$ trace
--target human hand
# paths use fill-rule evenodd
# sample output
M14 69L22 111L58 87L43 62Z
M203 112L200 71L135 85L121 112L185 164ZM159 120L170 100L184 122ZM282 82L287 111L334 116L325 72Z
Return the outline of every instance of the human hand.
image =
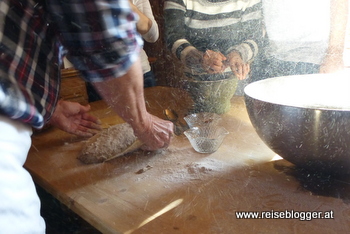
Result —
M250 71L250 66L249 64L244 62L241 57L239 53L235 51L232 51L228 56L228 65L239 80L241 80L246 79L248 74Z
M130 68L127 73L116 79L112 79L101 82L97 82L93 83L94 86L108 105L126 122L130 124L133 129L135 135L144 145L142 149L150 151L168 147L170 143L173 132L173 123L156 117L152 115L148 112L145 104L142 72L140 60L138 59Z
M197 72L203 72L202 62L203 60L203 52L200 51L193 47L190 49L189 49L185 56L184 61L183 61L186 67L190 68Z
M172 122L161 119L155 116L148 113L147 112L148 115L146 119L148 119L148 123L143 126L145 127L141 130L142 129L136 130L139 128L134 128L135 137L136 136L137 136L139 140L143 142L144 144L141 148L144 150L151 151L156 150L162 148L167 148L169 145L172 137L174 133L173 132L174 126Z
M62 130L75 135L85 137L91 137L97 133L101 130L100 121L95 117L87 113L90 109L90 105L84 106L76 102L71 102L60 100L57 105L55 110L48 124L50 124Z
M223 72L226 68L227 67L224 62L226 59L226 57L220 52L218 52L210 50L206 50L206 51L203 56L203 60L202 65L205 71L210 74L218 73Z

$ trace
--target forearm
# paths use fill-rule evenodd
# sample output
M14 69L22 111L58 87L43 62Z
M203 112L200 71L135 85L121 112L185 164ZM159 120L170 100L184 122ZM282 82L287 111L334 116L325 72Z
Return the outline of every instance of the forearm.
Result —
M148 114L146 110L144 98L143 82L141 69L139 60L130 67L130 68L126 74L118 78L102 82L92 83L109 106L110 105L115 112L133 127L136 132L144 131L144 128L147 124L148 118Z
M231 54L233 52L238 52L240 55L242 60L246 63L250 63L257 55L259 51L258 46L258 44L253 40L246 40L240 44L232 46L233 47L229 48L227 55Z
M184 40L186 39L185 35L186 35L184 19L185 21L185 7L184 5L179 3L175 4L174 1L165 1L164 10L165 36L167 48L171 50L175 50L173 49L177 47L180 45L175 45L175 43L182 39ZM180 59L180 55L176 57Z
M349 5L348 0L331 0L330 23L330 32L329 36L328 47L320 67L319 73L329 73L336 72L343 69L344 67L343 52L344 54L345 45L346 29L348 17L348 9Z
M151 19L152 23L151 27L148 32L142 35L142 38L146 41L150 43L153 43L157 41L159 37L159 30L157 22L153 19Z
M137 27L142 36L143 39L148 42L153 43L157 41L159 37L159 30L158 25L154 17L151 5L150 4L149 0L144 0L140 1L135 2L135 11L140 17ZM143 31L141 28L142 27L143 27ZM142 33L140 32L142 30ZM145 23L148 22L147 24Z
M137 30L141 35L145 34L149 31L152 26L153 22L147 17L139 11L137 11L138 16L139 14L140 20L137 22L136 27L137 25Z
M152 26L152 21L132 3L130 2L131 10L139 16L139 19L136 24L137 30L141 35L145 34L149 31Z
M227 43L227 47L222 49L222 53L227 55L233 51L237 51L241 56L242 60L246 63L251 63L260 52L260 49L265 47L265 36L262 15L262 9L261 1L252 6L249 11L244 11L242 18L250 19L243 22L235 23L239 26L235 26L238 30L240 28L244 29L235 34L235 36L231 36L230 43ZM235 24L231 25L233 28Z
M242 23L241 27L245 29L234 37L232 36L228 41L228 43L222 45L222 50L221 48L222 53L226 56L234 51L238 52L241 56L242 60L246 63L250 63L259 53L259 49L264 47L264 41L265 39L263 33L263 28L261 24L261 20L259 19Z
M342 55L344 50L346 30L346 26L347 26L349 4L348 0L332 0L331 3L331 10L330 21L331 19L330 27L330 31L329 44L327 54L332 54L336 56Z

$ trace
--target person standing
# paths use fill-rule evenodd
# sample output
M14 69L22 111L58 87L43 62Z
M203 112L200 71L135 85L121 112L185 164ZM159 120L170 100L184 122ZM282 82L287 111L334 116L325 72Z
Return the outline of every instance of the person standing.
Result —
M260 54L260 50L264 44L264 40L261 9L261 0L246 0L242 1L222 0L166 0L164 8L165 28L165 34L167 46L174 56L182 62L185 66L185 76L200 80L212 80L225 78L235 76L241 80L246 79L251 70L251 64L256 62Z
M335 72L344 68L343 54L344 50L347 20L348 20L349 0L310 0L306 1L300 0L287 1L269 0L263 0L263 5L264 21L269 42L267 53L268 60L265 66L266 73L264 78L292 75Z
M133 12L137 14L138 18L136 24L137 31L138 31L144 40L150 43L153 43L157 41L159 37L159 30L157 22L155 21L151 6L148 0L129 0L130 6ZM140 49L140 56L143 75L144 85L143 83L144 88L156 86L156 81L155 76L151 68L149 60L147 55L144 49ZM89 99L90 102L101 100L100 95L96 91L92 84L88 83L86 85Z
M151 6L149 0L130 0L130 4L131 8L139 17L139 19L136 24L137 30L145 41L150 43L154 43L158 40L159 36L159 30L157 22L155 21ZM153 72L151 69L150 63L147 54L143 48L140 53L141 63L144 76L144 88L156 86L156 80Z
M144 144L144 150L154 150L168 146L173 134L173 126L171 122L160 119L147 112L143 94L143 79L139 53L143 42L136 32L137 17L131 10L128 0L109 1L79 0L64 1L56 0L2 0L0 12L0 158L0 225L2 233L45 233L45 224L40 214L40 201L37 195L33 181L29 173L23 168L31 143L32 128L39 129L49 122L63 130L79 135L97 129L98 122L85 113L89 110L73 103L59 101L58 96L60 85L60 70L63 58L66 55L85 80L92 83L95 88L116 113L132 126L135 134Z

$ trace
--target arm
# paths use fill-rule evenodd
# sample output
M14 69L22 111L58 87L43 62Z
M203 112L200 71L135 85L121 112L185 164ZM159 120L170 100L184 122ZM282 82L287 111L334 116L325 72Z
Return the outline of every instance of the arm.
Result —
M143 149L154 150L169 145L172 134L173 126L171 122L162 120L148 113L145 106L145 102L143 94L143 79L139 57L139 53L142 41L136 32L134 15L131 11L129 5L128 0L110 1L106 0L102 2L100 1L88 0L83 1L75 0L66 1L54 0L47 0L48 6L61 34L63 42L69 52L70 60L74 65L76 69L80 70L85 80L93 83L100 94L111 108L133 127L135 133L145 145ZM90 10L85 12L80 10L86 8ZM78 7L79 3L84 5ZM90 20L93 15L94 20ZM84 4L88 4L87 8Z
M93 83L94 86L98 91L106 102L127 122L132 126L136 136L143 142L147 144L143 149L152 150L160 148L167 147L173 134L173 125L171 122L160 119L148 113L145 106L142 71L139 61L136 61L130 68L126 74L116 79L109 80L105 82L97 82Z
M250 71L250 65L262 50L260 49L265 47L264 42L264 35L262 15L262 1L256 2L248 1L246 9L241 13L243 13L242 18L242 22L237 23L235 36L233 37L231 42L226 44L230 46L226 49L225 54L227 58L227 63L230 67L233 73L241 80L247 78L248 74Z
M200 27L190 31L193 36L189 42L186 38L190 32L186 32L185 15L188 9L182 0L167 0L165 6L165 15L164 13L167 45L174 55L188 67L195 72L201 73L206 72L210 74L222 72L228 65L232 70L240 79L246 78L249 70L249 64L257 54L257 45L254 40L263 35L258 35L257 30L256 23L261 23L261 4L253 4L246 13L249 20L242 22L234 22L229 25L230 29L238 32L234 33L220 27L213 27L209 30L218 34L210 34ZM253 20L251 15L252 11L257 11L257 14L253 14ZM208 22L212 22L216 19L212 18ZM204 15L207 13L204 12L197 15ZM218 35L224 35L223 39ZM217 22L220 22L218 17ZM239 57L239 60L235 58Z
M142 35L143 39L148 42L153 43L157 41L159 37L159 32L158 25L154 18L151 6L148 0L142 0L136 1L136 4L133 4L131 0L129 0L131 8L139 17L139 19L136 24L138 32Z
M171 52L180 60L181 53L188 47L192 47L190 43L186 38L185 23L185 19L186 7L183 2L184 1L178 0L166 0L164 6L164 23L165 37L166 45Z
M185 66L197 72L204 72L206 69L202 66L204 53L200 51L191 44L186 38L185 24L184 20L185 20L186 7L182 0L166 0L165 3L164 8L165 34L166 44L168 48L176 58L180 60ZM209 69L209 64L207 64L205 68Z
M329 43L327 51L324 59L321 65L320 69L320 73L328 73L337 71L344 68L343 54L344 50L345 43L346 27L347 25L349 4L348 0L331 0L331 12L330 19L331 21Z

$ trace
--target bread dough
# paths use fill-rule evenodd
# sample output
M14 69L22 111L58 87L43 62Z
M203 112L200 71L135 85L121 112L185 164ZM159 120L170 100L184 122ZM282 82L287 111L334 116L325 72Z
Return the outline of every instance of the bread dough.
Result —
M87 164L96 163L100 163L114 158L136 150L141 147L142 143L138 140L136 136L134 135L132 127L127 123L124 123L115 125L103 130L99 133L87 140L84 145L78 159Z

